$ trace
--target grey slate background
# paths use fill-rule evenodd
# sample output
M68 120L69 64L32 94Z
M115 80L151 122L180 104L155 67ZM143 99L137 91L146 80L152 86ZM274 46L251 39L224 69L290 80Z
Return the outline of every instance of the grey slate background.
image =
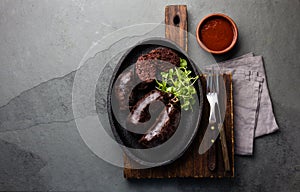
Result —
M0 0L0 148L0 190L38 190L73 191L86 190L109 191L282 191L300 191L299 135L300 119L299 63L300 59L300 0L278 1L265 0L243 1L196 0L188 1L135 0L122 1L112 0L102 1L54 0L50 1L42 0L27 1L13 0ZM71 95L74 72L84 54L92 43L113 31L129 25L148 22L164 22L164 7L169 4L187 4L189 16L189 29L193 34L199 19L212 12L224 12L235 20L239 29L239 46L225 58L238 56L251 51L258 55L263 55L272 100L280 131L271 135L260 138L255 141L255 152L253 157L236 157L236 179L176 179L127 181L123 177L121 168L117 168L105 162L93 154L83 142L76 128L72 112Z

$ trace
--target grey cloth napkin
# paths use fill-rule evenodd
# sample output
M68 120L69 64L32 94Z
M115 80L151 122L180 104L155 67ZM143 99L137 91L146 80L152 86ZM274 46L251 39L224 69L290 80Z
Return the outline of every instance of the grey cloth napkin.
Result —
M225 71L229 71L232 73L233 87L234 118L235 138L235 148L236 154L243 155L253 155L253 148L254 138L275 132L279 128L276 122L272 107L272 105L267 84L263 61L262 56L254 56L252 52L235 59L226 61L218 64L221 70Z

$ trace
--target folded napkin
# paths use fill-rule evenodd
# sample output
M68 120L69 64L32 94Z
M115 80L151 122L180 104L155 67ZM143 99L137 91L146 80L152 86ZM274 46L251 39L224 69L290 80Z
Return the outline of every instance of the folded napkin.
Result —
M238 58L226 61L218 64L222 71L229 71L232 73L233 87L234 118L235 138L235 146L236 154L243 155L253 155L253 148L254 138L268 134L269 134L279 129L279 128L276 122L268 89L262 56L254 56L253 53L249 53Z

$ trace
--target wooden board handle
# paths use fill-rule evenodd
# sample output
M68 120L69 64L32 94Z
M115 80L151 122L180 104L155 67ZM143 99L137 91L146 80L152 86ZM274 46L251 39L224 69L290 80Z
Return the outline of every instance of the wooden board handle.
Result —
M166 23L165 34L166 38L173 41L178 44L178 45L187 52L187 6L185 5L170 5L165 7L165 25Z

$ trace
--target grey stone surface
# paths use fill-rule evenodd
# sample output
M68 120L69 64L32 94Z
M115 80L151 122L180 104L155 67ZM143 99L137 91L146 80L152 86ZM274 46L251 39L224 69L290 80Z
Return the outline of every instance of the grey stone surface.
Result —
M162 1L158 0L102 1L8 1L1 0L0 5L0 143L0 190L60 190L73 191L86 190L109 191L274 191L299 191L300 187L299 137L300 119L299 61L300 39L300 2L295 0L285 1L233 1ZM105 162L92 153L82 140L76 128L72 111L72 88L76 67L91 44L110 32L132 24L148 22L161 23L164 19L164 6L168 4L188 4L189 30L193 34L199 20L210 12L224 12L235 20L239 29L239 44L231 53L215 59L220 60L234 57L251 51L264 57L267 76L275 113L280 128L278 132L255 140L254 155L250 157L236 156L236 177L232 179L186 179L134 180L128 181L123 178L122 170ZM191 54L198 54L193 49Z

